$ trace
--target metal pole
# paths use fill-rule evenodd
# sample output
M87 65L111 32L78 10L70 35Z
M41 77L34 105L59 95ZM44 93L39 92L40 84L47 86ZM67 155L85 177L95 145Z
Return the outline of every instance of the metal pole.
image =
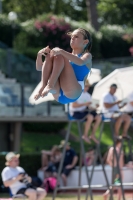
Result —
M78 200L80 200L81 192L81 183L82 169L82 164L83 160L82 155L82 150L81 141L80 144L80 155L79 159L80 157L79 164L79 174L78 187L79 185L78 194ZM80 122L79 126L80 125L81 127L82 124L81 123L83 122ZM79 134L79 139L80 137L80 132Z
M50 116L51 112L51 101L47 101L47 115Z
M80 146L80 151L79 164L79 174L78 187L79 185L78 194L78 200L80 200L81 190L80 186L81 188L81 176L82 162L82 155L81 144Z
M107 185L108 189L110 193L110 196L111 200L113 200L112 187L110 187L108 179L106 173L104 166L104 164L102 160L101 152L100 151L100 147L99 149L99 156L103 170L103 171Z
M20 85L21 93L21 114L23 117L24 113L24 85L22 84Z
M112 135L113 142L114 146L113 144L114 148L114 154L116 157L117 169L118 167L119 174L121 185L122 194L123 200L125 200L124 191L122 183L122 179L119 165L119 155L117 153L115 143L114 132L112 122L113 124L113 120L111 120L110 127L111 125Z
M132 161L133 159L133 154L132 149L132 145L130 140L128 140L128 144L130 155Z
M89 191L91 200L93 200L93 197L91 189L90 180L87 167L85 157L85 151L83 143L81 131L80 123L78 120L77 125L78 123L78 129L80 138L80 142L82 151L83 159L84 157L85 169L87 178L87 182L89 187L88 189ZM86 194L86 200L88 199L88 197Z
M95 158L92 169L90 179L90 183L91 183L94 171L95 165L96 165L96 161L99 155L99 158L101 162L102 167L104 175L108 189L109 190L111 195L111 199L113 199L112 190L110 189L110 185L108 180L104 166L104 162L103 164L100 148L100 144L103 131L104 127L104 121L103 121L100 128L99 140L99 144L97 144L97 147L95 153L96 151Z
M98 150L96 150L95 158L94 161L92 169L90 178L90 182L92 181L93 171L94 173L94 168L96 164L96 162L98 155ZM100 133L99 140L100 142L102 132L103 132L104 125L104 121L101 125Z
M58 172L57 179L57 183L59 183L59 180L61 172L62 169L65 156L66 148L67 143L69 138L71 127L72 122L69 122L68 129L65 140L65 142L63 150L62 156L59 167ZM52 199L54 200L56 196L58 188L57 189L57 184L56 187L54 190L53 194L53 198Z

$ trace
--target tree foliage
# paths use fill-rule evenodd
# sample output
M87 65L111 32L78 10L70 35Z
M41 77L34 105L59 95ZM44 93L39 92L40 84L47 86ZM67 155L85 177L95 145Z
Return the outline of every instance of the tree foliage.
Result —
M116 24L129 26L133 26L133 0L98 0L97 9L98 7L99 16L102 22L102 24Z
M17 13L19 21L25 21L30 19L35 18L39 15L50 13L54 14L55 15L61 15L65 17L65 16L77 21L91 21L91 16L94 21L96 10L98 10L98 18L100 23L101 21L101 25L110 24L117 24L131 26L133 25L133 0L95 0L97 8L97 9L93 6L94 0L40 0L21 0L23 1L17 0L3 0L2 2L2 6L3 14L7 14L11 11L15 11Z
M100 50L98 49L99 39L96 32L95 31L89 24L82 21L78 22L70 20L69 22L67 21L62 17L57 16L48 14L49 15L44 15L38 16L38 18L34 20L29 20L23 23L21 23L22 27L22 29L20 33L16 35L14 42L14 48L18 51L25 54L30 57L35 58L37 51L42 48L48 45L52 48L56 46L60 46L59 47L68 51L71 51L70 44L70 39L66 34L66 32L71 31L79 27L85 28L86 29L91 33L93 42L92 53L95 54L95 57L99 57Z
M39 0L21 0L23 1L17 0L12 0L14 1L8 0L4 0L3 3L2 8L3 6L3 13L7 14L11 11L15 11L17 14L20 21L25 21L32 18L36 18L37 16L42 14L51 13L57 15L61 15L68 16L74 20L80 21L83 20L87 21L87 12L86 5L84 0L43 0L45 1Z
M102 26L100 30L101 34L102 32L102 37L100 43L100 47L101 53L104 58L121 57L123 57L130 56L129 47L130 49L131 43L132 42L129 42L124 39L125 33L128 33L129 30L127 29L125 29L121 26L112 25L108 25L106 26Z
M11 11L12 11L16 12L20 21L25 21L32 18L35 18L38 14L47 13L51 11L52 4L53 0L43 0L45 1L39 0L21 0L23 1L18 0L14 0L12 1L8 0L4 0L2 5L3 13L7 14Z

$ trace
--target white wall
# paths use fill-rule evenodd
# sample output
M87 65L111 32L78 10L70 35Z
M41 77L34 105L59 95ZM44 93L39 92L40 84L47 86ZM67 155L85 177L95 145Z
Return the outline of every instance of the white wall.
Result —
M94 171L92 180L91 185L107 185L106 182L102 168L102 166L100 165L98 166L96 166ZM78 186L79 169L77 167L76 169L72 171L68 177L67 182L67 186L74 187ZM133 183L133 168L129 168L125 167L123 169L124 178L123 183ZM110 184L111 184L112 172L112 168L106 164L105 169L109 183ZM87 181L85 169L86 168L82 167L81 181L81 185L87 185ZM38 176L43 182L44 178L44 172L40 170L38 170ZM133 186L124 186L125 189L133 189ZM90 176L92 168L93 167L88 167L89 176ZM62 187L62 182L60 179L60 183ZM104 188L98 188L101 189L106 189Z

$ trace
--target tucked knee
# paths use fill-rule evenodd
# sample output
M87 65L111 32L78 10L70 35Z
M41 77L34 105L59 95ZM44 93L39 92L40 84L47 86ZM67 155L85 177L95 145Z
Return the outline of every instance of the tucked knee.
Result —
M45 64L49 65L50 63L50 66L53 62L53 57L50 57L49 53L45 58Z
M54 56L53 60L54 58L54 62L60 62L58 61L63 62L64 62L64 59L62 55L58 55Z

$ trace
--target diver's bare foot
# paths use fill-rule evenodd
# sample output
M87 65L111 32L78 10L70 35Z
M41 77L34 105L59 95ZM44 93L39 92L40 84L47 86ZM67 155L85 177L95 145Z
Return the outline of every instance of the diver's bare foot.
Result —
M44 89L41 95L41 97L47 96L48 93L56 94L56 90L51 87L48 85L44 88Z
M90 135L92 136L89 136L89 139L93 140L96 144L99 144L99 142L94 135Z
M88 137L83 135L82 138L84 141L90 144L91 143Z
M38 92L34 97L35 100L38 100L40 98L43 91L45 87L44 85L44 87L42 86Z
M35 101L39 99L41 97L39 93L34 96Z

